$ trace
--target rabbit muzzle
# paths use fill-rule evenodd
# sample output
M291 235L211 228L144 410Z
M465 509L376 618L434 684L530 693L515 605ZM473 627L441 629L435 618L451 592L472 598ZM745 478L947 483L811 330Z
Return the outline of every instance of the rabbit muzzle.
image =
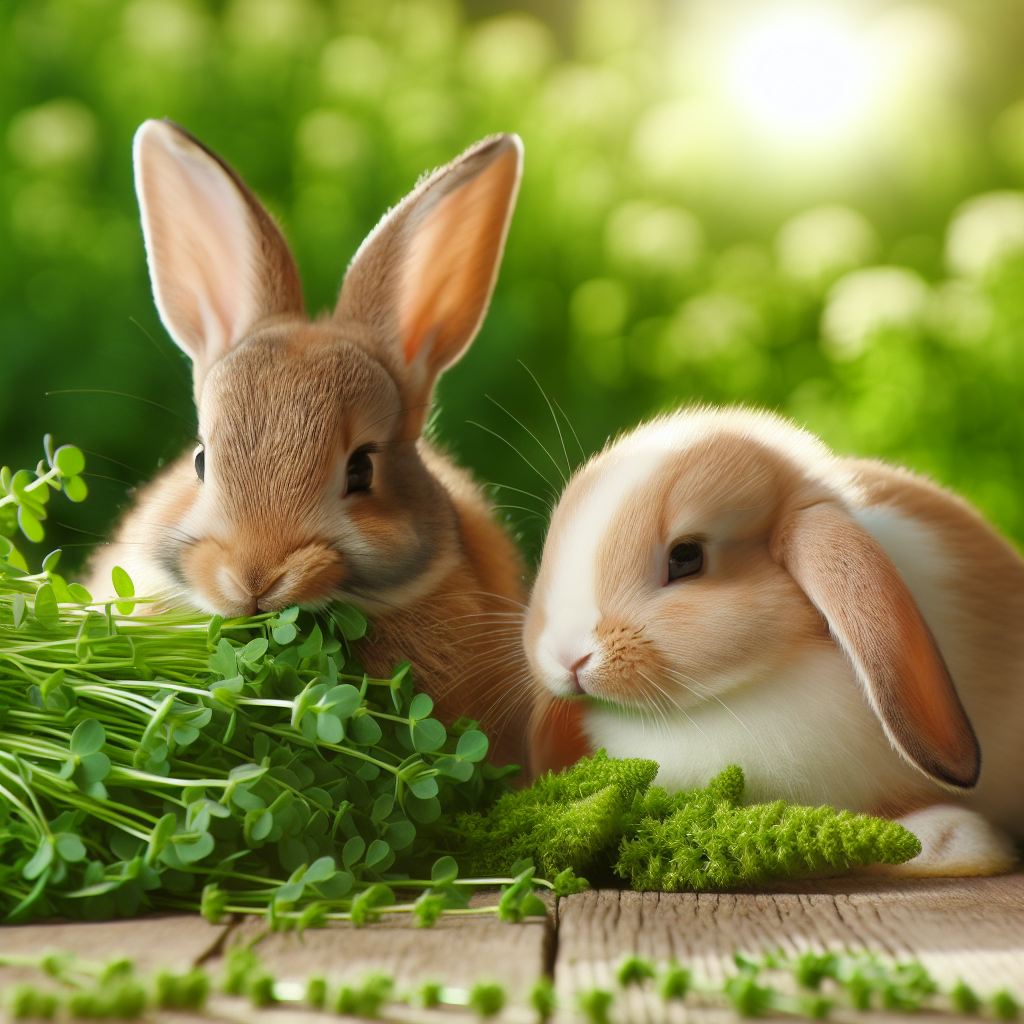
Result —
M208 539L191 547L181 560L197 595L208 608L224 616L244 616L280 610L294 605L313 606L325 605L335 596L344 576L344 564L339 551L322 543L308 543L290 550L278 552L248 548L239 550L230 548Z

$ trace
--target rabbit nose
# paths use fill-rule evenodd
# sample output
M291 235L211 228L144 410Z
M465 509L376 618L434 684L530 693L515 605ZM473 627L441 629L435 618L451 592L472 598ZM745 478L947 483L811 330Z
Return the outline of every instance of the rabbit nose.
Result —
M566 668L570 674L575 693L582 694L586 692L580 682L578 673L580 669L584 667L591 658L591 654L587 653L578 659Z
M321 602L330 599L343 574L342 562L338 552L321 544L310 544L292 551L273 569L260 577L257 585L249 589L258 609L263 612L279 611L294 604L304 604L310 602Z

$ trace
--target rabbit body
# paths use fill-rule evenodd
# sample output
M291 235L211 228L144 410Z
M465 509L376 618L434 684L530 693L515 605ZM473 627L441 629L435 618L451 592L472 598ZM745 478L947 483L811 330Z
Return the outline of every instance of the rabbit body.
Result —
M1024 561L963 501L919 476L872 461L836 458L816 439L777 417L749 411L700 409L663 417L612 444L575 475L555 509L525 627L526 653L540 692L532 726L535 771L556 766L586 750L605 748L611 756L652 758L661 765L658 782L674 790L700 786L730 763L745 769L748 800L825 804L901 819L923 840L922 856L892 871L913 874L983 874L1009 870L1024 826ZM669 560L673 552L690 559L676 580Z
M500 762L521 761L526 713L515 685L517 648L494 644L509 616L521 615L523 567L517 552L473 480L421 436L436 379L469 346L487 310L521 171L521 145L513 135L486 140L429 178L384 218L354 257L335 312L310 323L305 316L295 264L277 227L235 172L173 123L149 121L140 128L135 143L136 178L154 293L164 325L193 361L200 443L139 492L110 544L96 551L88 585L96 597L112 596L110 569L119 564L132 576L137 593L231 617L300 606L317 610L340 598L370 614L374 625L357 652L370 673L385 675L407 658L444 718L476 717L492 734L492 755Z

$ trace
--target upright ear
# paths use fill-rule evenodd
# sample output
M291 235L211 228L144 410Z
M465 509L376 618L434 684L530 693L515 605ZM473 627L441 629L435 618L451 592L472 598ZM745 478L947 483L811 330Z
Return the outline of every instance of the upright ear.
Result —
M407 424L418 432L425 418L433 385L441 372L458 360L473 340L486 313L498 271L521 174L523 148L518 136L505 134L482 141L425 180L379 223L357 252L346 275L337 306L336 317L365 327L363 341L395 376L407 411Z
M835 642L851 662L871 704L893 746L911 763L943 786L968 789L976 784L980 771L980 747L934 639L902 577L878 542L835 503L824 502L793 512L779 525L772 539L772 556L789 572L827 622Z
M301 316L305 310L296 265L281 234L271 218L235 172L179 126L168 120L148 120L137 130L133 146L136 188L154 297L161 319L173 339L193 360L197 395L207 370L261 320L284 315Z

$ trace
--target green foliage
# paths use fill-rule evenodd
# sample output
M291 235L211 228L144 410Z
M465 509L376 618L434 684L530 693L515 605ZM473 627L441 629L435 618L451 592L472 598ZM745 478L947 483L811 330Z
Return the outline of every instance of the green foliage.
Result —
M742 1017L762 1017L771 1009L773 992L771 987L760 985L752 974L742 971L740 974L727 980L724 988L725 994L736 1013Z
M956 984L950 993L950 1000L957 1012L971 1015L976 1014L981 1005L981 1001L977 995L962 979L958 979Z
M13 987L10 992L8 1004L8 1011L12 1019L50 1020L55 1016L59 1003L57 997L52 993L40 991L33 986L24 984L20 984Z
M46 534L42 523L48 518L47 508L51 490L64 492L71 501L80 502L87 496L87 488L80 475L84 470L85 458L79 449L69 445L54 449L51 435L46 434L43 444L46 461L40 461L33 474L24 469L14 473L6 466L0 467L0 556L14 569L27 572L28 566L23 556L10 539L19 531L32 543L40 543ZM53 573L62 554L59 549L49 553L43 560L42 569L51 580L51 589L44 592L46 598L55 609L56 598L52 585L56 585L63 599L69 599L63 578ZM47 609L46 617L53 614Z
M178 974L165 970L158 973L155 979L153 1001L156 1007L164 1009L175 1009L199 1011L204 1007L210 991L210 978L204 970L196 968L184 974Z
M338 991L334 1008L337 1013L366 1018L378 1018L381 1007L393 997L393 980L388 976L379 972L366 975L358 985L342 985Z
M536 1011L538 1024L546 1024L557 1008L557 999L551 979L543 975L532 987L528 995L528 1004Z
M311 976L306 983L305 996L305 1002L312 1009L317 1010L321 1010L325 1007L327 995L327 982L323 977L317 976Z
M516 861L531 860L545 877L554 877L567 867L580 874L596 864L601 854L619 840L624 821L636 795L647 788L659 769L655 762L611 759L602 751L557 775L549 773L536 781L529 789L502 796L487 815L467 814L459 817L460 845L468 851L473 869L509 870Z
M660 979L658 989L663 1000L667 1001L685 999L692 982L691 972L674 961L670 961Z
M633 955L623 959L616 972L616 980L621 987L626 987L630 985L641 985L647 980L656 977L656 969L652 962L644 958Z
M647 794L630 834L622 843L614 870L638 889L667 890L729 888L756 885L770 879L808 875L826 868L841 869L873 863L901 863L920 853L920 842L896 822L827 807L795 807L779 801L766 805L742 806L742 773L735 767L719 775L707 789L676 793L666 806L663 793Z
M595 988L581 992L577 997L577 1008L590 1024L611 1024L609 1012L615 998L612 992L595 987Z
M563 873L612 868L635 889L668 891L720 889L755 885L772 878L800 877L826 868L839 869L878 862L899 864L920 852L918 839L897 823L827 807L795 807L779 801L768 805L742 806L743 774L737 766L727 768L705 788L672 794L651 784L658 767L651 761L611 759L602 751L560 774L543 776L527 790L502 796L487 814L466 814L458 817L459 851L468 852L474 873L497 869L511 871L516 861L528 860L568 894L580 880Z
M1020 1005L1011 993L1006 990L1001 990L992 997L991 1004L992 1014L1000 1021L1013 1021L1020 1018Z

